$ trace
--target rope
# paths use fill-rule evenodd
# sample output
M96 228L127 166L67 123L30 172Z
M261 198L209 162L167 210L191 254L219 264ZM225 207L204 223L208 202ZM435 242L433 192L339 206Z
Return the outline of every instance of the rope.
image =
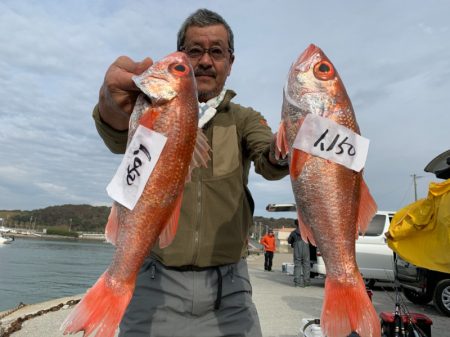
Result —
M54 312L59 310L67 305L72 306L78 303L81 300L70 300L65 303L61 303L50 308L49 309L41 310L35 313L26 315L18 318L10 323L8 328L0 335L0 337L10 337L11 334L20 330L21 330L23 322L28 320L45 314L49 312ZM9 311L6 315L2 315L1 319L2 318L23 307L27 305L21 303L18 307L14 309Z
M9 315L22 308L26 306L26 304L22 303L21 301L17 307L10 310L6 312L1 315L0 316L0 320Z

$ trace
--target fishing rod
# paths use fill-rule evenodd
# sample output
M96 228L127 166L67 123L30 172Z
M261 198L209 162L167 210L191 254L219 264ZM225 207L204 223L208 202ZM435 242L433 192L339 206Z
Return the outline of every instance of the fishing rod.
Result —
M394 302L395 304L394 312L391 314L383 312L380 315L382 327L382 337L431 337L431 330L430 335L426 334L418 325L415 318L413 320L413 315L409 312L408 308L400 292L400 286L398 278L397 259L397 255L395 252L393 261L394 267L394 282L395 300L390 296L385 288L382 288Z

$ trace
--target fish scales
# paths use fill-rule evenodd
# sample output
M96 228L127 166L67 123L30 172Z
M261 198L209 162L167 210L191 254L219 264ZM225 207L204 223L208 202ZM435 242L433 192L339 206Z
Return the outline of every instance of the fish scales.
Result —
M153 65L145 72L134 79L138 86L145 94L138 97L130 121L128 145L140 124L167 137L167 141L138 201L132 210L114 202L106 229L107 239L115 244L116 248L111 264L63 323L64 334L84 331L84 336L112 337L120 322L133 293L137 275L144 260L159 238L161 246L169 244L175 235L184 184L190 173L190 166L195 146L204 141L198 131L198 107L196 86L192 68L186 56L182 53L176 51ZM209 147L207 143L202 145L203 150L197 151L202 160L196 162L207 163Z
M360 135L360 131L351 103L344 86L334 66L321 49L314 45L310 45L291 66L285 88L282 109L282 120L278 134L277 145L281 153L289 155L291 183L297 207L298 217L302 238L318 246L325 263L327 272L324 301L321 318L321 327L327 337L344 337L355 331L362 337L377 337L381 334L378 317L365 290L365 286L357 266L355 254L355 241L359 225L364 229L376 211L376 203L370 195L363 179L362 174L330 160L307 153L292 146L298 134L301 138L301 126L308 115L315 115L326 118Z
M130 211L125 207L118 205L118 215L121 226L116 246L122 251L116 253L110 271L116 271L117 278L127 275L134 275L129 271L138 269L158 238L162 228L170 217L173 210L173 205L183 189L196 138L196 134L198 119L197 113L198 109L194 83L190 80L181 88L172 102L156 106L159 116L152 125L153 130L167 136L168 141L140 198L134 209ZM160 62L162 70L153 72L151 77L163 78L167 77L166 70L168 66L165 62ZM164 89L158 93L159 88L151 88L153 95L167 97L173 94L173 89ZM130 241L140 249L134 250L129 248ZM137 122L131 132L130 141L138 125ZM141 115L146 111L142 111L137 114L136 120L140 120ZM178 55L185 64L184 54Z

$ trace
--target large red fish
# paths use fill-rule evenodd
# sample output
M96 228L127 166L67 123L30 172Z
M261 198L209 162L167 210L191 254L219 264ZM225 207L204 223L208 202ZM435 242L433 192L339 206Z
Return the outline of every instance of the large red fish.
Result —
M355 241L359 230L364 232L377 207L363 179L362 172L348 167L294 146L298 133L299 139L306 136L306 121L319 119L331 123L331 128L321 130L311 147L318 151L340 155L354 156L359 150L344 139L339 139L338 135L329 137L335 125L343 126L353 134L360 134L351 102L343 84L334 66L320 48L311 44L299 57L291 67L284 93L282 120L278 134L277 145L281 153L289 155L291 180L297 208L302 238L316 244L322 254L327 269L324 300L321 317L321 329L327 337L346 337L353 331L364 337L380 337L380 324L375 310L367 294L363 280L357 266L355 256ZM305 128L298 131L304 123Z
M84 337L96 332L95 336L112 337L119 324L133 294L137 275L142 263L158 239L161 246L167 246L175 236L185 180L189 177L190 164L195 161L194 166L205 165L209 157L209 146L205 137L198 129L198 106L196 85L192 68L186 56L182 53L176 52L155 63L143 74L133 79L146 95L139 96L130 119L128 149L139 125L166 136L167 140L141 195L133 209L128 209L115 201L106 228L107 239L116 245L113 261L107 269L63 323L64 334L84 331ZM138 170L146 156L151 160L149 150L140 147L131 153L145 152L144 157L134 159L128 167L127 183L132 184L136 178L144 173ZM194 147L196 154L193 159Z

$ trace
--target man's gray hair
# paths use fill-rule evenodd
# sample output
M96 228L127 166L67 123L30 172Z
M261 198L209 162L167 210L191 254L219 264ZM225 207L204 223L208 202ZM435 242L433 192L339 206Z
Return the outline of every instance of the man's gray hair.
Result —
M234 38L233 33L230 27L226 21L218 13L205 9L199 9L190 15L183 23L177 35L177 50L180 51L184 44L187 29L192 26L203 27L220 24L224 26L228 33L228 40L229 48L234 51Z

